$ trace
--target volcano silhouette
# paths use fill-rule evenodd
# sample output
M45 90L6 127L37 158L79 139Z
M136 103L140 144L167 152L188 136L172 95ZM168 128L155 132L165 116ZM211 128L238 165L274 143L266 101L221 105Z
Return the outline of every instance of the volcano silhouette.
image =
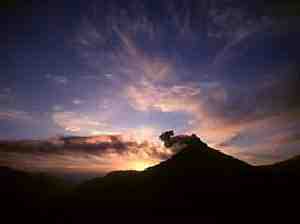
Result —
M144 220L153 222L194 221L209 223L222 223L226 222L237 223L251 223L274 222L280 220L286 221L292 217L290 213L296 211L297 207L292 206L291 201L299 202L299 157L269 166L255 167L210 147L194 135L188 136L175 136L171 131L163 134L161 138L167 147L175 147L180 148L179 152L167 160L160 163L143 171L118 171L112 172L103 177L95 178L76 186L70 187L56 184L50 177L44 177L41 185L40 177L35 176L5 168L0 169L0 176L2 185L0 193L5 194L4 201L11 206L5 208L6 214L22 214L33 223L83 223L94 222L99 220L112 222L117 221L144 222ZM11 215L10 218L12 223L21 217ZM22 186L32 191L24 191ZM20 206L19 199L25 202Z

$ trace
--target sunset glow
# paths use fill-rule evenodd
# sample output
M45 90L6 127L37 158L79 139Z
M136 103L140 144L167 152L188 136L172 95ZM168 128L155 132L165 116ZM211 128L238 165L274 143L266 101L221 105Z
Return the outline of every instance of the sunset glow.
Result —
M149 167L154 165L157 163L153 163L151 164L150 162L146 161L135 161L137 162L132 162L130 166L130 169L140 171L144 170Z
M36 170L43 169L64 171L73 169L84 170L97 170L104 173L120 169L134 169L141 170L173 155L177 150L164 148L158 137L164 130L175 130L179 134L196 134L209 145L253 164L267 164L297 155L299 151L300 122L299 91L299 51L297 47L300 34L299 29L288 17L277 17L270 13L264 14L249 5L254 3L237 4L211 1L204 4L194 1L130 1L126 4L113 0L88 3L73 3L74 7L62 2L60 7L41 5L33 8L28 17L18 13L1 45L2 58L6 60L0 69L0 138L4 146L0 150L0 164ZM12 142L13 146L7 146L7 141Z

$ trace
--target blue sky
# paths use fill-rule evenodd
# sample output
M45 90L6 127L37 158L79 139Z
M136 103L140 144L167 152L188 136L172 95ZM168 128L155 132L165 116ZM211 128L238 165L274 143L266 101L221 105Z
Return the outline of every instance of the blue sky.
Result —
M299 153L299 147L295 143L299 136L300 115L299 92L299 34L298 17L277 18L263 9L271 7L254 1L248 3L237 1L173 1L121 1L65 1L27 5L11 5L1 17L2 23L8 20L9 25L0 39L1 45L1 56L4 60L0 67L0 139L46 138L58 135L90 135L110 133L125 133L143 129L152 129L151 136L144 136L147 140L165 130L174 129L179 133L196 133L211 145L253 163L266 163L290 157Z

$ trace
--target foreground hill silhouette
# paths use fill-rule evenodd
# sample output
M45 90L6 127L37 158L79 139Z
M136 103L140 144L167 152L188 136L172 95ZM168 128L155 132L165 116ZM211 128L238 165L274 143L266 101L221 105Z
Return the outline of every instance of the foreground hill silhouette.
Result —
M180 220L184 222L197 221L208 223L223 223L229 221L233 223L254 223L273 222L281 220L285 222L299 209L292 204L299 201L299 157L271 166L255 167L209 147L196 136L176 136L171 132L165 132L161 137L167 147L175 147L180 148L179 152L169 159L157 165L142 171L117 171L110 173L103 177L87 181L73 188L69 188L62 184L54 184L50 177L45 177L42 185L38 177L6 168L0 169L1 186L1 194L11 206L5 208L6 213L21 214L32 223L81 223L114 221L147 222L168 222ZM18 220L21 216L10 215L11 223Z

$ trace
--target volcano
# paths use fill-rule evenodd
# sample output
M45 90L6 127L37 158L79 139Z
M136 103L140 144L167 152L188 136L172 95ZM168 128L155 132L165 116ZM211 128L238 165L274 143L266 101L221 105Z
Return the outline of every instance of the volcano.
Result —
M88 221L102 220L119 221L130 220L134 217L146 218L153 222L167 218L170 221L178 221L179 218L204 221L217 222L229 221L233 223L239 223L244 217L248 217L246 221L253 222L259 218L263 220L278 220L294 209L289 203L291 199L299 200L298 190L300 186L298 171L299 167L299 157L269 166L253 166L210 147L196 136L175 136L171 134L162 138L168 147L180 148L179 152L156 166L150 167L143 171L114 171L103 177L95 178L77 185L68 186L49 176L43 176L17 171L7 168L0 168L1 186L0 191L3 197L3 205L7 204L4 214L21 214L33 223L84 223ZM19 220L20 216L11 216L12 222Z

